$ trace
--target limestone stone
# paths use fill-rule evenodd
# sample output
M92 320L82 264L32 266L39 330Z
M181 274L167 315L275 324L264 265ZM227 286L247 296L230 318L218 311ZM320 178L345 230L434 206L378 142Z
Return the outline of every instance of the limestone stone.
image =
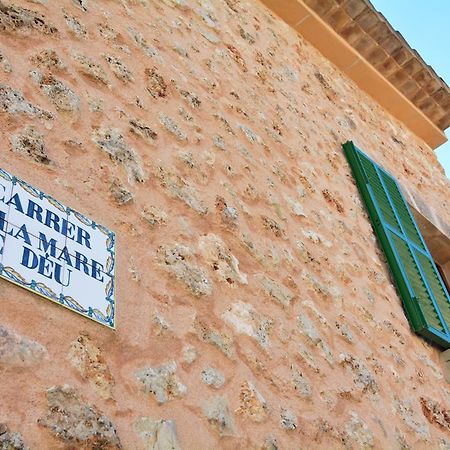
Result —
M143 122L139 119L129 119L129 128L133 133L147 141L153 142L157 138L157 133L149 126Z
M8 427L5 423L0 423L0 450L29 450L29 446L26 446L20 433L16 432L11 432Z
M188 137L187 135L179 126L175 121L175 120L162 113L160 113L159 118L160 122L165 128L165 129L179 140L182 141L187 141Z
M251 45L255 43L256 41L254 36L243 28L241 27L239 27L239 33L241 37Z
M294 216L301 217L306 217L306 214L305 214L303 205L297 200L289 195L285 195L284 198L288 205L289 205L291 212Z
M450 409L445 408L436 401L429 398L421 397L420 400L423 412L428 421L433 424L436 424L440 427L445 430L450 430Z
M318 331L307 314L300 314L298 317L298 322L300 331L303 335L307 337L310 342L314 344L318 344L321 340L321 337Z
M13 151L23 154L30 158L34 161L41 164L47 165L51 162L43 139L43 135L32 126L27 126L18 134L11 136L11 144Z
M161 404L167 402L170 398L183 396L187 390L186 386L179 382L176 376L177 365L175 361L171 361L156 367L146 367L136 372L136 377L141 384L144 391L152 394L156 397L157 402Z
M259 263L266 265L268 265L268 262L263 250L259 246L259 245L252 241L250 236L248 234L244 233L241 237L243 247L247 250L249 254L253 256Z
M88 9L88 0L72 0L73 3L79 8L83 11L86 12Z
M151 58L155 58L161 61L161 58L159 57L159 53L156 48L149 44L145 38L142 33L141 33L133 27L129 26L127 30L129 34L133 39L135 44L142 49L145 55Z
M97 63L90 57L80 52L76 51L72 51L71 55L73 60L76 62L78 70L84 75L101 84L108 86L110 85L109 79L105 71L102 66Z
M441 368L434 362L428 357L424 354L418 354L417 357L420 362L424 365L430 369L434 377L439 380L443 378L443 372Z
M229 436L235 434L235 426L233 417L228 405L228 401L223 397L214 397L204 403L203 408L204 413L207 419L211 426L217 430L221 436Z
M226 282L231 285L235 283L243 284L247 284L247 275L239 271L239 262L235 256L230 251L222 239L216 235L211 233L207 235L199 237L199 250L205 261L212 267L220 281Z
M147 450L182 450L178 442L177 437L175 422L171 420L155 420L149 417L141 417L135 421L134 427L144 443L144 448Z
M232 11L235 13L238 13L239 11L238 6L239 0L225 0L225 2L228 7Z
M273 320L257 312L251 304L240 301L232 304L228 310L224 312L222 316L226 322L230 324L237 332L247 335L257 340L262 347L266 348L270 346L270 335L273 324Z
M347 342L352 343L354 342L354 338L353 334L350 329L349 325L342 321L343 316L339 316L339 321L336 321L335 325L336 327Z
M142 218L152 227L162 226L166 225L169 217L167 213L159 208L153 205L149 205L143 209L142 214Z
M160 98L165 98L168 94L168 87L163 77L158 72L156 67L150 68L145 69L146 84L146 88L149 94L155 99ZM170 122L170 118L165 118L166 121ZM176 128L176 125L172 125L172 128ZM162 117L161 121L164 125Z
M195 362L197 358L198 354L197 349L194 347L189 345L184 347L183 348L183 361L187 364L191 364Z
M258 135L252 130L244 125L240 124L239 123L239 127L247 138L251 143L261 143L262 141L261 137Z
M201 101L196 94L184 90L180 90L180 95L187 100L190 105L194 108L196 108L200 107L201 103Z
M352 411L350 421L346 423L345 428L345 432L347 433L349 440L349 444L354 444L358 445L358 448L365 449L374 448L375 445L373 432L369 428L365 422L360 418L356 412Z
M225 131L232 135L235 135L235 133L229 122L225 116L223 114L219 113L215 113L214 116L217 120L221 124Z
M331 247L332 243L328 240L327 240L320 234L313 230L302 230L304 235L311 241L315 244L321 244L325 246L326 247Z
M269 277L263 276L261 279L261 284L266 294L272 299L277 302L284 307L289 307L295 297L292 291Z
M187 110L182 106L180 106L177 111L179 115L195 133L194 135L196 142L201 141L202 137L201 133L202 129L200 125L196 123L194 116ZM165 121L165 123L161 122L166 128L169 131L178 139L185 142L185 139L181 136L184 132L179 128L178 123L173 119L169 119L172 121ZM187 139L187 133L186 136Z
M76 390L68 385L63 386L58 386L48 389L47 393L48 413L37 422L43 427L48 428L53 435L68 446L76 446L76 448L81 450L104 449L121 449L122 447L115 427L112 422L99 411L96 407L86 403L82 400Z
M269 408L267 402L251 381L247 381L242 384L240 394L240 405L236 412L238 414L255 422L262 422L267 419L269 412Z
M279 223L278 223L273 219L265 215L262 215L261 218L263 226L272 233L273 233L274 236L279 238L286 239L286 235L285 231Z
M100 98L92 97L88 96L88 104L90 112L99 113L103 112L104 108L104 100Z
M70 151L79 150L84 151L83 143L81 140L74 138L68 138L63 141L63 145L69 149Z
M54 49L45 49L31 57L31 61L38 67L53 70L60 70L66 68L65 64Z
M216 136L213 136L213 142L215 146L221 150L226 151L225 142L222 136L218 135L214 135Z
M207 5L204 3L201 5L204 7L194 9L194 13L199 16L208 27L212 28L216 28L218 20L215 15L214 13L211 4Z
M269 437L268 435L264 441L263 445L261 448L261 450L279 450L279 446L278 445L277 440L274 436L270 435Z
M302 301L302 305L310 310L323 327L324 329L329 328L330 328L330 325L325 317L320 311L317 306L317 304L309 300Z
M11 64L8 58L0 51L0 66L2 69L4 73L8 74L13 72L13 69Z
M108 23L105 21L101 22L103 23L98 24L98 32L100 36L111 43L117 44L117 41L119 37L119 33Z
M176 156L179 161L190 169L199 169L198 163L197 162L194 158L193 152L179 151Z
M283 428L287 430L294 430L296 429L298 425L297 421L297 417L293 411L289 410L290 409L281 408L281 412L280 415L281 419L280 422Z
M411 450L412 448L403 434L397 429L395 435L397 443L398 443L401 450Z
M321 192L326 201L334 207L335 207L338 212L342 214L343 212L344 214L344 207L343 207L341 202L336 198L334 194L332 194L329 190L325 189Z
M332 367L334 363L334 358L332 353L328 345L311 320L307 314L300 314L298 317L298 321L299 329L301 334L306 337L310 345L314 346L320 350L320 352L329 364ZM311 367L315 367L315 363L312 362L312 358L309 356L305 356L306 360L308 360ZM306 349L301 352L303 356L304 355L310 355Z
M169 6L175 8L176 8L182 11L187 11L191 9L190 5L188 4L186 0L161 0Z
M202 37L203 37L208 41L213 44L218 44L222 41L221 40L217 35L217 34L209 32L209 31L203 28L198 27L198 31Z
M128 190L120 181L120 180L116 178L111 181L110 186L110 190L111 194L114 199L119 205L123 205L132 201L134 197L133 193Z
M175 43L172 48L173 48L174 51L183 57L188 58L189 58L189 54L187 50L182 46L179 44Z
M340 364L349 368L354 375L354 382L356 386L364 392L368 392L374 394L379 393L379 387L373 375L361 361L351 355L347 354L340 354L339 356Z
M167 336L172 334L172 329L170 324L163 316L159 314L155 314L153 317L152 329L152 333L157 336Z
M226 44L227 47L230 55L232 59L236 62L238 67L244 72L247 72L248 69L245 61L238 49L234 46L230 44Z
M93 133L93 140L102 150L109 154L110 158L114 161L124 166L128 173L130 180L141 182L145 179L144 171L141 160L135 151L127 145L119 129L103 127Z
M223 332L212 326L205 321L200 320L196 318L193 326L193 330L200 340L211 344L218 348L225 355L230 358L234 358L235 354L235 349L233 337L227 333Z
M403 400L396 398L395 403L396 411L411 431L415 433L415 435L419 440L428 441L430 440L430 433L428 425L419 417L414 408L410 399Z
M19 334L13 330L3 325L0 325L0 366L6 367L25 366L32 365L42 360L47 354L46 348L39 343Z
M0 2L0 30L3 32L15 32L25 30L23 29L35 30L45 35L53 35L59 32L56 26L49 22L44 15L38 12L27 9L14 4L10 4L6 5L2 2Z
M169 195L180 200L200 214L204 215L208 213L208 209L205 205L203 200L199 196L197 190L188 181L172 171L160 167L158 173L158 177L162 186Z
M35 106L25 99L22 93L5 84L0 84L0 112L5 112L11 114L24 114L28 116L33 116L42 117L46 119L50 119L53 118L52 114Z
M193 262L193 254L191 249L181 244L175 243L176 244L161 246L158 250L158 252L162 267L183 284L190 290L192 294L198 297L211 295L213 287L212 283L209 279L205 270Z
M30 72L31 78L35 81L46 95L59 111L72 112L78 111L80 107L80 98L74 91L59 80L55 79L52 75L45 75L37 69Z
M88 34L87 33L86 27L82 24L82 22L75 17L69 14L65 13L64 12L64 17L67 25L71 32L75 34L76 36L80 37L84 37Z
M116 77L122 81L129 82L133 81L133 74L119 58L113 55L109 54L104 54L103 56L105 60L108 64L111 70Z
M220 218L222 224L233 229L235 229L238 225L239 214L237 209L230 205L228 205L223 197L217 196L215 204L217 212Z
M312 397L312 390L311 383L306 377L300 370L293 366L291 369L292 375L292 383L296 392L297 392L299 396L303 398L308 399Z
M92 388L104 399L112 399L113 395L112 391L114 384L114 380L112 376L103 354L87 334L82 334L71 344L68 355L68 359L73 367L75 368L83 379L88 381Z
M212 387L217 389L223 386L225 382L225 378L223 374L216 369L212 367L207 367L202 371L201 375L202 381L206 384Z

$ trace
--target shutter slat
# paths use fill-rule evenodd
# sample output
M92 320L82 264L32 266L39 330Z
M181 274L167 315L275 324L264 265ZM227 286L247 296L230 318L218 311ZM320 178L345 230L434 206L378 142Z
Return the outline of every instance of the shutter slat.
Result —
M450 304L447 299L446 289L441 280L438 272L436 268L432 263L426 256L419 252L417 252L418 258L425 274L426 279L429 285L432 290L437 302L443 317L448 326L450 323Z
M391 235L396 251L400 257L401 263L404 267L416 297L428 323L443 333L445 331L434 306L428 293L427 288L421 276L413 255L406 241L391 233Z
M378 238L384 251L412 328L418 333L445 348L450 348L450 297L410 210L395 178L374 162L351 142L347 142L343 147L368 211Z
M421 236L415 225L414 221L411 216L409 210L408 206L406 205L402 195L395 181L383 171L381 173L384 181L387 186L391 198L395 208L401 220L404 229L409 239L422 249L425 250L425 246L422 241Z
M389 203L389 200L384 190L383 186L375 168L372 162L368 158L364 157L359 157L360 160L364 169L368 183L376 195L378 199L378 205L382 212L383 217L386 222L394 228L400 231L400 227L395 215L394 211Z

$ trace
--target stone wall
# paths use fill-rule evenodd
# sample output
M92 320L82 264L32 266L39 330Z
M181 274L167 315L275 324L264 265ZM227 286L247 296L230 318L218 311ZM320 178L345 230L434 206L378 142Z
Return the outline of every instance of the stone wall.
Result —
M448 182L432 150L366 96L301 38L256 1L229 0L1 0L0 5L0 166L117 232L117 331L112 331L0 279L0 449L151 449L450 448L450 393L439 364L439 351L411 332L340 145L350 138L449 222Z

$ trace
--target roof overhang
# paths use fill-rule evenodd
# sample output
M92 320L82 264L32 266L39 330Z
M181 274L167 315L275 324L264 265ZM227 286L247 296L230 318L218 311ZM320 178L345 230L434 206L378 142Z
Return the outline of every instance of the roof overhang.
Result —
M433 73L440 86L434 85L440 102L431 108L425 109L413 103L414 97L410 99L400 91L401 86L396 86L393 79L399 80L400 76L389 79L356 49L357 41L352 45L343 37L321 16L328 17L330 9L330 2L336 8L343 8L343 2L310 0L306 0L310 4L328 5L328 8L322 8L322 15L320 15L302 0L262 0L262 2L313 45L328 59L353 80L359 87L373 98L387 111L406 125L410 130L434 149L447 141L442 127L448 126L447 122L450 117L450 94L447 84ZM415 53L416 60L428 70L432 70L423 61L405 42L405 50ZM351 1L361 4L366 8L370 8L386 22L383 16L374 10L370 3L365 0ZM407 68L401 68L407 75ZM381 52L387 50L380 47ZM390 33L389 29L384 33ZM390 26L391 32L395 33Z

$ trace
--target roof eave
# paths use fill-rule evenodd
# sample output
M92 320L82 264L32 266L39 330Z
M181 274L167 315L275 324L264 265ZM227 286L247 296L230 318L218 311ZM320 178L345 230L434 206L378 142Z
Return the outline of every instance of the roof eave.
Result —
M301 0L263 0L261 1L306 39L343 72L348 76L364 91L377 101L382 107L399 120L403 122L410 130L434 149L447 141L444 132L436 125L416 106L329 25L314 11Z

